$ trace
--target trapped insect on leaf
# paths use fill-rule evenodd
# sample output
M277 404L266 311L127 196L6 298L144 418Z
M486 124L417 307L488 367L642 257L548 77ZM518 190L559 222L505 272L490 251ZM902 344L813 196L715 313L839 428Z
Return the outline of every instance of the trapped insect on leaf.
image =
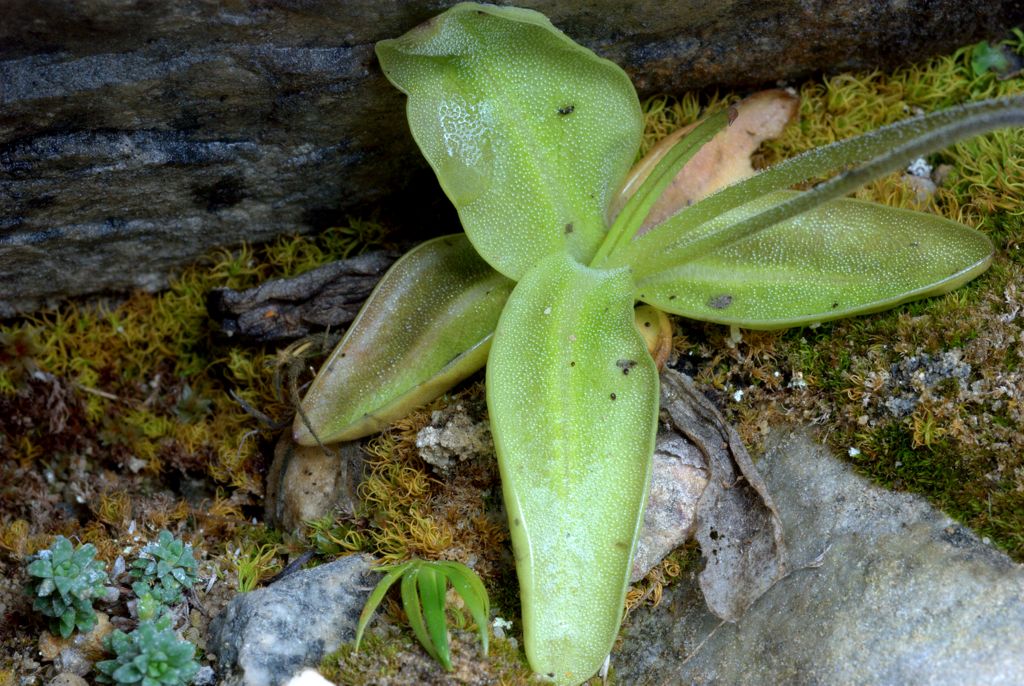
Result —
M295 439L305 445L366 436L487 364L487 398L520 585L525 650L532 669L558 684L579 684L599 669L616 638L646 496L659 406L658 370L636 326L635 302L694 319L758 329L783 328L872 312L956 288L987 269L994 249L985 235L948 219L844 198L861 184L961 138L1024 122L1024 99L1014 98L979 102L911 119L795 157L681 208L658 204L681 170L738 115L735 111L712 114L647 166L642 179L628 175L640 142L642 119L637 95L623 70L571 41L538 12L462 3L401 37L377 44L383 72L407 97L411 133L458 212L466 234L432 241L406 256L382 281L315 381L296 418ZM439 632L410 615L418 637L440 660ZM839 172L810 191L790 191L791 186Z

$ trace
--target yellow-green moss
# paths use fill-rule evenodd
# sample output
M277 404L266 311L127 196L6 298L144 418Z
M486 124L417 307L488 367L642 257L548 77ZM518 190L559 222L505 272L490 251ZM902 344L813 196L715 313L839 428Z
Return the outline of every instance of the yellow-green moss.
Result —
M528 686L537 682L517 645L506 639L492 639L488 657L481 656L479 642L472 632L454 626L451 630L451 651L453 672L445 672L419 645L408 631L403 631L390 623L369 632L363 640L359 652L355 652L351 644L344 645L337 651L326 656L321 662L319 670L329 681L346 686L372 685L377 686L402 686L413 683L433 686L452 685L466 686L477 685Z

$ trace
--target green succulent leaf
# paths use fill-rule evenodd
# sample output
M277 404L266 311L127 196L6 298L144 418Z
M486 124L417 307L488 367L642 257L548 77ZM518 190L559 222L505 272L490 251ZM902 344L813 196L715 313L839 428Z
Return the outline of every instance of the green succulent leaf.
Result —
M194 558L191 546L176 538L167 530L160 530L157 541L149 543L141 550L139 558L132 562L131 575L139 580L131 586L138 597L150 594L158 601L170 605L180 602L183 590L191 588L197 579L197 564Z
M614 192L633 161L642 133L642 117L637 97L629 78L619 67L574 43L540 14L530 10L465 3L456 6L397 39L383 41L377 44L377 55L388 80L409 96L407 111L412 134L455 207L474 246L488 263L511 279L519 279L540 259L555 252L567 252L583 262L589 262L605 235L605 214Z
M683 209L609 258L606 266L629 264L640 278L672 268L696 257L737 242L830 200L844 196L871 180L899 168L910 160L937 150L958 140L1002 127L1024 124L1024 95L971 103L903 121L799 155L726 188L691 206ZM718 219L726 213L769 194L852 165L850 169L806 193L791 195L783 202L773 202L730 223L723 223Z
M77 628L87 632L95 624L96 618L91 601L104 593L104 585L108 579L102 562L95 560L96 548L91 544L84 544L76 548L64 536L58 536L50 549L39 552L26 566L30 577L28 591L34 596L33 609L51 618L50 629L66 638Z
M776 224L743 240L638 280L638 299L672 313L695 319L756 329L773 329L813 323L891 308L901 303L953 290L987 269L994 249L988 237L959 223L937 216L851 199L840 199ZM733 223L785 201L800 193L780 191L709 222L712 227Z
M141 621L136 629L129 634L117 629L104 639L108 652L115 653L114 659L96 662L96 682L101 683L111 683L123 686L138 684L145 686L184 686L192 682L201 667L194 659L195 646L187 641L181 640L171 627L170 615L166 614L161 619Z
M322 367L304 399L294 425L295 440L302 445L350 440L377 432L421 404L428 402L484 366L494 328L513 283L488 266L478 255L462 233L425 242L402 257L381 280L344 336Z
M635 324L628 271L592 270L559 253L543 260L518 283L499 322L487 369L487 397L519 578L526 654L533 670L561 684L577 684L598 670L610 650L619 629L632 558L646 498L658 411L658 375Z
M59 632L62 638L68 638L74 630L76 622L76 610L69 608L60 615L59 622Z

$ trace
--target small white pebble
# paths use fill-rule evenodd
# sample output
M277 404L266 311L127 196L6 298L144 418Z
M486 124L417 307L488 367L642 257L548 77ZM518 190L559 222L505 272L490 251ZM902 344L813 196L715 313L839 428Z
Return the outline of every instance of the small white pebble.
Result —
M988 537L983 537L982 539L982 543L986 545L990 545L991 543L991 539Z
M328 681L318 672L312 669L307 669L292 677L286 684L286 686L333 686L332 682Z
M915 159L907 168L907 173L914 176L924 178L929 178L932 172L932 167L923 157Z
M510 620L506 620L499 616L496 616L492 622L493 633L496 638L503 639L507 636L504 633L512 627L512 623Z
M855 457L860 456L861 452L858 448L854 447L849 447L848 451L848 455L851 457Z

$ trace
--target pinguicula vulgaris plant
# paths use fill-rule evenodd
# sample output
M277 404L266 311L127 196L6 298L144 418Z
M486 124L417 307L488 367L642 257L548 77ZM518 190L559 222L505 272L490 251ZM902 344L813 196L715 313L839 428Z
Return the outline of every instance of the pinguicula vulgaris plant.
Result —
M403 36L376 45L383 72L407 97L411 133L458 211L466 233L431 240L410 252L385 276L308 391L294 424L295 439L305 445L355 439L377 431L487 364L487 398L519 578L525 650L532 669L558 684L578 684L598 670L616 638L648 486L659 405L659 373L633 321L636 301L685 317L753 329L783 328L876 311L956 288L988 268L994 248L983 234L944 218L843 198L861 184L964 137L1024 122L1024 99L984 101L918 117L794 157L678 211L638 236L647 214L679 170L731 118L724 112L707 118L664 155L615 217L609 211L641 144L642 117L637 95L623 70L569 40L536 11L462 3ZM839 171L832 179L801 193L788 187Z

